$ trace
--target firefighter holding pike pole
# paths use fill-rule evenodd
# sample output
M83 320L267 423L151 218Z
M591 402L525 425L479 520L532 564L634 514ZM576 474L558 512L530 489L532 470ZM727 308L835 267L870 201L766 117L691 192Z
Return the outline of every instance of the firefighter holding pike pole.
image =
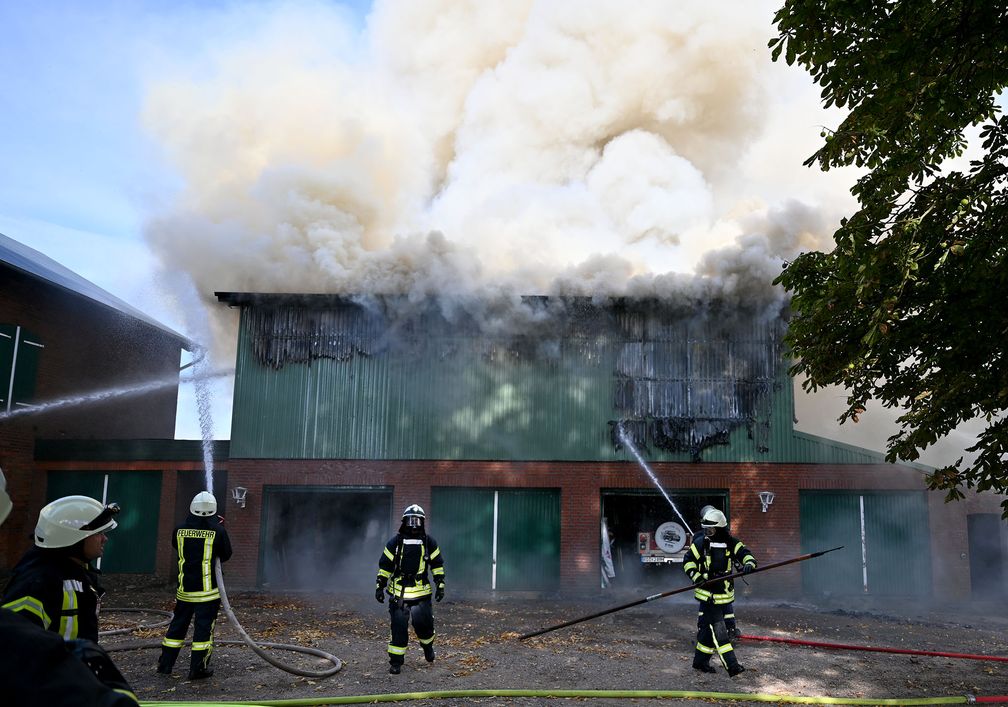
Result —
M657 600L692 590L696 590L698 585L696 583L654 594L617 606L530 632L518 636L518 640L525 640L564 628ZM719 577L718 581L732 580L746 574L765 571L812 559L843 548L843 545L829 549L805 554L769 564L758 568L746 568L742 571Z
M703 530L694 535L682 568L697 586L693 595L700 603L697 641L692 665L694 669L708 674L716 671L710 664L711 656L716 653L730 676L734 677L745 670L737 660L725 620L726 607L732 607L734 599L734 580L728 576L733 574L733 560L741 563L743 575L756 570L756 559L741 541L730 534L725 515L714 507L708 506L703 509L701 523Z

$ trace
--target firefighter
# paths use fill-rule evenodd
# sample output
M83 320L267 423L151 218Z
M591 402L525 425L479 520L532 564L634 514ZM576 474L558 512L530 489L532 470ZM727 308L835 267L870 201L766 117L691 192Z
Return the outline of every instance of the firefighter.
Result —
M177 582L176 603L172 618L162 643L162 649L157 668L157 673L170 675L192 621L194 626L188 679L197 680L212 677L213 671L210 667L213 644L213 632L221 601L214 568L214 560L225 562L232 556L232 548L228 533L223 526L223 518L217 515L217 501L210 491L202 491L193 497L186 522L175 528L171 546L176 550L179 568Z
M4 607L0 612L0 705L45 705L49 707L137 707L138 701L133 691L104 650L91 641L80 639L65 641L57 632L43 629L37 620L38 616L30 607L15 612ZM0 469L0 525L12 508L4 475Z
M2 606L27 618L43 628L57 633L65 640L84 639L97 643L99 636L99 611L104 591L98 583L98 573L90 564L102 556L108 533L118 525L114 519L121 509L116 503L106 505L88 496L74 495L58 499L41 508L34 534L34 545L16 565L3 595Z
M725 624L729 638L733 644L739 640L741 636L741 632L737 625L737 620L734 611L734 602L730 602L724 605L724 618ZM738 571L743 569L743 566L736 557L733 562L733 570ZM713 509L713 506L707 505L701 509L701 519L708 509Z
M378 566L375 594L377 602L382 603L387 592L389 597L390 639L387 649L390 663L389 673L400 674L408 644L408 626L411 619L415 633L421 645L427 662L435 662L435 653L433 643L435 634L431 599L432 589L428 579L428 568L435 584L434 598L438 603L443 599L445 591L445 575L442 556L436 540L425 532L425 512L419 505L413 504L404 509L400 530L387 542Z
M726 608L734 604L734 581L720 577L733 573L733 561L741 563L743 572L747 574L756 568L756 559L741 541L729 533L726 518L720 510L708 505L702 511L701 521L702 531L694 535L683 564L684 571L697 586L693 595L699 602L698 632L692 668L708 674L716 671L708 662L715 652L731 677L745 671L737 660L725 620Z

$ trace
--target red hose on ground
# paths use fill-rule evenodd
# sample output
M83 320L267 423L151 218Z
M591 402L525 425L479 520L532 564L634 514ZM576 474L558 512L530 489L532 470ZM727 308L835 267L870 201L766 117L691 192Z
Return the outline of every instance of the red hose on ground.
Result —
M931 651L882 647L859 646L848 644L842 644L765 636L744 635L740 637L747 640L766 641L831 649L864 651L903 654L918 655L987 661L1008 662L1008 657ZM1008 700L1008 698L1000 697L984 698L984 701L991 701Z
M978 703L1008 703L1008 695L1002 695L1000 696L978 696L974 697L974 701Z

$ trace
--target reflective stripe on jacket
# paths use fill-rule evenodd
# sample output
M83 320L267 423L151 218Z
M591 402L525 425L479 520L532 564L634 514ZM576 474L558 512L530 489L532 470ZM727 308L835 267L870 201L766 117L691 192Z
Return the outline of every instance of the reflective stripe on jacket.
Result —
M429 535L419 538L407 538L397 533L386 544L379 562L377 581L380 586L387 582L387 591L391 596L405 600L418 599L432 594L432 588L428 578L428 569L436 585L445 582L443 559L440 549L435 539Z
M721 575L733 573L733 560L743 565L749 564L756 567L756 559L741 541L727 533L722 536L726 541L719 541L707 538L703 532L695 533L687 552L683 566L683 570L694 583L702 581L704 577L711 578ZM712 601L716 604L726 604L734 601L734 579L725 579L719 581L715 580L705 586L697 587L694 592L694 597L700 601Z
M46 549L35 547L28 551L15 567L2 599L0 606L23 616L42 628L59 634L64 640L83 639L98 642L98 615L104 590L97 584L97 574L91 571L80 561L74 559L63 549Z
M177 556L177 600L198 603L212 601L220 597L214 573L214 560L219 558L223 563L232 556L232 548L227 532L215 517L197 516L190 514L185 524L177 527L173 536L172 544Z

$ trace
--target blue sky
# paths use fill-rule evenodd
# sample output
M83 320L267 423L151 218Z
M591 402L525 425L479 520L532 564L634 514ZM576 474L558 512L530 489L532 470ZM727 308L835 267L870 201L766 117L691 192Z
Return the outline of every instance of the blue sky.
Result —
M156 284L156 260L141 236L145 217L179 190L178 180L140 124L147 81L151 76L180 68L198 71L198 60L212 50L218 37L241 32L243 23L256 23L257 14L285 5L323 5L315 3L172 1L46 1L37 3L0 2L3 41L0 45L0 96L0 233L30 246L175 329L190 336L170 294ZM214 384L214 437L227 438L230 432L230 378ZM180 438L199 438L200 430L191 386L182 386L176 435ZM349 24L361 27L371 2L351 1L324 3L333 10L344 10Z

